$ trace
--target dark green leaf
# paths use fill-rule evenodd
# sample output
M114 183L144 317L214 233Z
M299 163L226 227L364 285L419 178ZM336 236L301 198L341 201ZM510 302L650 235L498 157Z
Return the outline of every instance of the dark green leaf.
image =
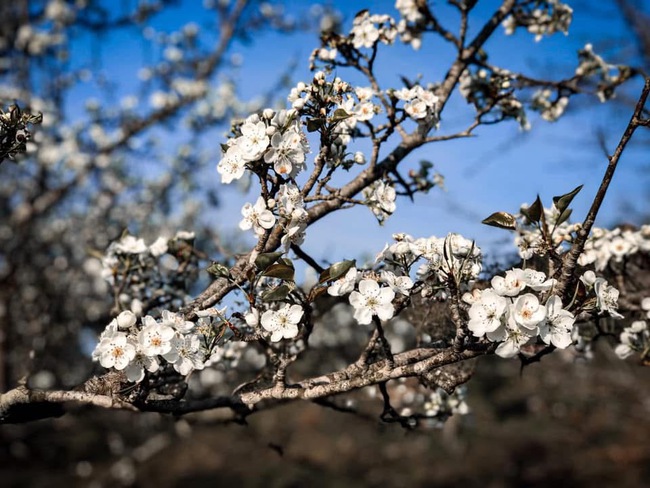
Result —
M319 279L319 283L323 283L331 280L335 280L341 277L347 273L352 267L356 265L356 260L343 260L345 261L338 262L332 265L321 273Z
M226 278L230 276L230 270L225 265L215 262L214 262L207 268L207 272L217 277L222 277Z
M276 251L278 252L263 253L259 254L255 260L255 264L258 269L262 271L266 270L269 266L276 262L282 255L282 252Z
M292 289L289 285L283 284L279 286L266 292L262 296L262 301L266 302L275 301L282 301L288 296Z
M443 243L443 257L445 262L450 263L452 262L449 255L450 249L451 244L449 240L449 237L450 236L446 237Z
M526 209L521 208L521 212L531 223L540 221L543 209L543 205L538 194L535 202Z
M516 221L515 217L511 214L506 212L496 212L491 215L482 221L483 224L505 229L512 230L516 228Z
M318 130L323 127L325 123L325 119L323 118L312 118L307 121L307 128L308 132L314 132Z
M553 201L556 207L560 213L563 213L564 211L569 205L578 192L582 189L583 185L580 185L570 192L561 196L557 196L553 197Z
M288 281L293 281L295 271L293 266L289 266L283 263L278 263L270 265L264 272L262 276L277 278Z
M347 119L348 118L352 116L343 109L339 108L340 109L335 110L331 118L331 122L336 122Z
M561 213L556 222L555 225L558 226L568 220L572 212L572 209L567 208Z
M363 9L356 13L354 17L355 19L369 12L369 10L367 9Z

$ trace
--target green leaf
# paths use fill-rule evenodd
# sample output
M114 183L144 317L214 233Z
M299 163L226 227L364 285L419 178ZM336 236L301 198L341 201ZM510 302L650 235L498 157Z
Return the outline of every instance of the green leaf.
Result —
M308 132L314 132L318 130L323 127L326 121L324 118L312 118L307 121L307 128Z
M573 199L577 194L583 187L583 185L580 185L570 192L561 196L557 196L553 197L553 201L555 206L561 214L567 208Z
M555 224L556 227L568 220L573 210L568 208L567 207L560 215L557 220Z
M265 270L274 263L281 257L283 253L279 251L276 252L264 253L259 254L255 260L255 265L259 270L263 271Z
M351 117L351 114L348 114L344 109L338 108L340 109L335 110L331 118L331 122L337 122Z
M293 281L294 277L295 271L293 267L283 263L278 263L270 265L264 272L262 276L277 278L288 281Z
M370 11L367 9L363 9L356 13L354 17L355 19L362 16Z
M521 208L521 212L531 223L540 221L543 209L543 205L538 194L536 199L532 205L525 209Z
M283 284L266 292L262 295L261 299L265 302L276 301L280 301L284 300L288 296L292 289L288 284Z
M326 282L326 281L335 280L345 275L350 269L356 265L356 260L343 260L345 261L338 262L332 265L321 273L319 279L319 284Z
M221 277L226 278L230 276L230 270L224 265L216 262L212 262L210 266L207 268L207 272L217 277Z
M488 217L482 221L483 224L505 229L512 230L516 229L516 221L515 217L511 214L506 212L495 212Z
M450 263L452 262L449 255L451 243L450 244L449 236L448 236L444 239L443 244L443 257L445 262Z

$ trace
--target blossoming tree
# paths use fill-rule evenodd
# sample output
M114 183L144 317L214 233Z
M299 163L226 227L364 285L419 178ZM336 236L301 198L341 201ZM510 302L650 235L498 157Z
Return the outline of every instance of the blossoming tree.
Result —
M541 80L491 64L484 44L499 28L511 33L521 28L540 38L569 30L572 8L558 0L503 0L480 26L470 26L470 15L477 1L450 1L461 22L454 31L443 26L434 9L422 0L397 0L398 17L362 10L344 30L326 29L310 59L314 77L291 88L286 109L261 109L233 122L214 173L225 185L245 179L258 190L254 203L245 203L239 228L253 236L255 246L232 260L204 260L191 229L179 229L173 237L147 242L127 233L107 246L100 273L113 289L115 311L95 344L91 357L105 370L73 390L42 390L23 383L0 396L0 419L8 423L56 415L67 402L81 402L101 407L182 414L211 409L227 409L237 421L282 402L308 400L348 410L344 395L361 390L373 392L384 407L380 418L410 427L444 422L450 415L467 413L463 387L473 373L454 366L488 354L529 364L561 348L587 355L592 342L608 333L609 319L624 320L616 353L621 357L635 356L647 365L650 359L648 327L650 291L645 287L623 289L613 278L628 260L646 259L650 248L650 227L607 230L594 228L594 222L627 144L637 129L650 125L646 104L650 83L648 79L620 143L604 164L602 183L586 216L570 224L571 203L582 187L557 196L539 196L518 210L496 211L483 222L512 232L522 263L489 277L484 271L480 244L455 233L443 236L395 234L365 267L343 256L323 266L307 252L310 225L351 206L367 206L381 224L397 211L398 196L410 196L433 189L440 181L427 165L410 167L409 154L422 146L476 135L484 124L516 122L525 130L532 112L551 122L559 119L572 97L584 94L610 99L619 85L639 74L633 69L609 64L588 45L580 52L576 72L559 81ZM375 71L375 60L394 43L405 43L417 50L432 36L442 37L456 53L442 80L404 81L403 86L386 87ZM473 118L461 132L446 132L444 113L451 95L457 91L475 109ZM409 320L409 312L428 303L446 309L443 321ZM21 131L38 119L16 117L14 109L3 116L5 134ZM212 275L210 284L194 297L186 290L202 265ZM297 267L310 267L318 278L307 284L297 278ZM357 85L345 81L349 71L365 80ZM410 396L396 394L396 383L411 391Z

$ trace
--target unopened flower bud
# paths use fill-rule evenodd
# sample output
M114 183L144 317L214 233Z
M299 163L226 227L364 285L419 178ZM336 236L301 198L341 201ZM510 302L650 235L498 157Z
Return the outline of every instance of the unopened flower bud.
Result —
M299 110L303 109L305 104L305 100L301 98L299 98L292 103L292 107L297 110Z

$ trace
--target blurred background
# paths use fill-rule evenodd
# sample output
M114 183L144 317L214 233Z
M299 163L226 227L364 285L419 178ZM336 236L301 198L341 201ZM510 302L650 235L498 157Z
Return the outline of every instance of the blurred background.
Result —
M226 262L252 242L236 229L242 204L253 199L255 186L222 187L215 169L232 120L268 106L285 107L289 87L312 78L308 61L322 28L348 30L358 10L397 15L393 1L274 2L205 0L17 0L0 4L0 102L44 115L18 165L5 160L0 166L0 387L3 392L27 376L31 386L72 388L95 371L89 356L98 334L109 321L113 298L101 274L101 254L125 229L150 241L184 230L196 232L195 247L211 258ZM196 415L181 419L82 409L60 419L0 428L0 473L7 486L179 486L259 486L431 486L543 486L547 484L641 486L650 483L650 380L646 369L619 361L603 342L588 365L559 353L520 372L518 363L489 358L483 360L468 388L469 415L453 418L441 429L411 431L378 422L379 406L361 392L358 399L363 415L351 415L308 404L285 406L250 418L247 426L224 423L217 415ZM398 200L398 211L381 228L367 208L355 208L319 222L309 232L304 248L321 261L374 257L394 232L441 236L453 231L475 239L493 263L508 262L515 252L508 233L480 225L480 221L495 210L515 212L539 193L545 202L584 183L573 215L584 215L607 163L601 145L612 150L626 125L642 84L638 79L627 84L614 100L602 105L596 97L573 97L562 120L552 124L531 113L531 131L522 131L515 122L482 127L475 138L426 146L411 156L413 165L426 158L446 183L412 202ZM588 43L609 62L628 64L647 71L650 64L650 5L644 0L570 1L575 17L568 36L560 34L540 40L520 29L509 37L500 28L485 47L493 64L538 78L570 78L578 64L576 52ZM624 157L597 226L648 223L648 136L641 133ZM401 86L400 75L434 83L443 77L454 54L439 40L425 38L420 51L405 45L381 46L376 69L384 88ZM453 97L442 117L441 131L464 129L473 113L461 96ZM470 36L488 19L497 2L481 1L471 15ZM452 8L438 1L431 8L452 31L458 23ZM193 288L196 292L209 277L202 272ZM363 81L349 73L351 83Z

